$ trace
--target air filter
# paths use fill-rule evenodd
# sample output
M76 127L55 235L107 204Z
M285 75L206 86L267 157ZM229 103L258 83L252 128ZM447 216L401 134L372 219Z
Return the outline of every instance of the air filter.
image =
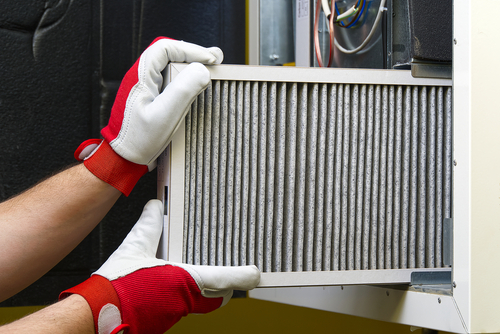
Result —
M340 284L408 284L414 272L450 272L450 268L443 265L443 249L448 241L443 239L443 219L451 217L452 207L452 99L451 80L413 78L409 71L262 67L220 65L209 67L213 82L194 102L170 146L160 158L159 175L159 197L165 201L166 215L162 256L172 261L208 265L238 265L255 264L263 273L261 286L286 286ZM187 65L171 64L168 75L171 80Z

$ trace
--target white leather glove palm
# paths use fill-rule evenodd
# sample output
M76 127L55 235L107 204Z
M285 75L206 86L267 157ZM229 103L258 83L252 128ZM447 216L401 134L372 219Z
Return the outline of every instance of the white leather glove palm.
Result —
M63 297L71 293L80 294L86 299L93 311L96 333L102 334L117 333L128 330L133 333L162 334L183 317L190 313L205 313L210 312L224 305L230 300L233 289L246 290L255 288L260 280L260 271L254 266L227 267L221 266L200 266L169 262L155 258L163 225L163 213L161 201L153 200L147 203L139 220L118 249L108 259L87 281L63 293Z

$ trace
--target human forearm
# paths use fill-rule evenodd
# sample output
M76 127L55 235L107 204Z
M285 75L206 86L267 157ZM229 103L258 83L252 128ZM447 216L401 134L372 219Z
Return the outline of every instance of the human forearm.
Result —
M52 334L65 333L90 334L95 333L93 319L90 307L83 297L79 295L72 295L67 298L57 303L47 307L10 324L0 327L0 334L9 333L19 333L19 334L36 332L42 334L48 333Z
M5 202L0 204L0 272L0 301L13 295L29 285L49 270L71 251L100 221L120 196L120 192L111 186L95 177L82 165L77 165L58 174L42 182L31 189Z

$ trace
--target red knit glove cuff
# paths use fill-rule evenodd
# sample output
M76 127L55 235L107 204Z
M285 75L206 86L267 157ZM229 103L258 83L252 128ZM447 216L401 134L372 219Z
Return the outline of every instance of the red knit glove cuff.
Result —
M125 324L121 324L121 305L117 294L111 283L104 277L98 275L94 275L82 283L70 289L63 291L59 296L59 300L62 300L72 294L77 294L82 296L88 303L91 309L94 321L95 333L100 333L99 322L101 322L101 328L106 326L103 322L108 322L107 327L111 326L113 329L108 333L124 333L128 332L129 326ZM109 323L111 318L105 313L110 309L116 307L120 315L120 320L117 320L116 312L115 310L114 324Z
M149 171L147 165L140 165L127 160L116 154L109 144L104 140L100 145L88 158L84 160L84 164L88 170L100 179L122 192L124 195L128 196L139 179Z

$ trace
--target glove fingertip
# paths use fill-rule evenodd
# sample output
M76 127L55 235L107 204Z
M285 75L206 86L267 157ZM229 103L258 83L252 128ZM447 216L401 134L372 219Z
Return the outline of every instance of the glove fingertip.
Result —
M186 77L189 77L191 81L192 80L193 80L200 83L202 89L206 88L210 82L211 78L210 72L208 70L204 65L198 62L194 62L190 64L189 64L187 68L182 72L181 71L182 76L186 75Z
M220 48L216 47L211 47L207 49L215 58L216 59L212 62L209 63L211 64L221 64L223 60L224 57L223 52Z
M261 277L261 273L259 269L254 265L251 265L247 266L249 269L249 274L250 280L249 278L250 285L249 283L250 289L252 289L256 287L257 287L260 282Z

